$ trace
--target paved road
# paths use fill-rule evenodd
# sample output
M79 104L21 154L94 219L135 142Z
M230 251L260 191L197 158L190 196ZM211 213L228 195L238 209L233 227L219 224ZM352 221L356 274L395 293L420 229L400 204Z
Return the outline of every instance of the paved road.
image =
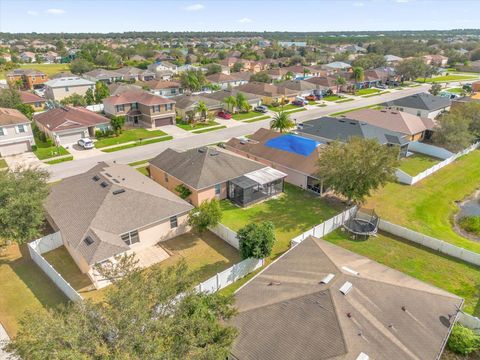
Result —
M155 143L111 153L105 153L82 159L57 164L50 166L51 180L54 181L85 172L99 162L104 161L114 161L125 164L136 161L152 158L168 147L182 150L215 143L227 140L233 137L241 136L253 133L260 128L268 126L270 120L266 120L250 123L244 123L240 125L201 134L192 134L187 137L176 138L170 141ZM366 98L361 98L357 100L343 103L336 103L323 107L319 107L306 111L292 114L293 118L300 122L337 112L359 107L377 104L383 102L426 91L431 86L427 84L422 86L400 90L392 90L387 94Z

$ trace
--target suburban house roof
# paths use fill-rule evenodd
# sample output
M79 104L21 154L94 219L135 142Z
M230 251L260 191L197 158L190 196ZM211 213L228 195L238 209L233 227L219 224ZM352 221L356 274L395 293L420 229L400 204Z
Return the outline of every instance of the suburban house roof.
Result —
M83 74L83 76L87 76L92 77L98 79L123 77L123 74L122 74L118 72L105 69L102 69L98 68L100 69L95 69L90 71Z
M342 69L347 69L351 68L351 65L347 63L338 61L336 61L324 65L324 67L333 69L337 69L341 70Z
M241 91L239 91L236 86L234 89L228 90L226 89L210 93L203 94L204 97L220 101L223 101L226 97L231 96L235 96L239 93L242 93L248 101L257 101L261 99L261 96Z
M287 89L291 91L299 92L308 91L312 91L318 88L316 84L302 80L287 80L277 84L278 88L283 89Z
M50 80L45 83L46 86L53 88L71 87L80 86L93 86L96 84L95 83L89 80L73 76L75 77L64 77L53 79Z
M180 110L185 110L192 109L201 101L205 103L209 109L209 110L223 107L222 100L217 100L213 98L206 97L207 94L197 95L188 95L184 94L182 95L176 96L172 98L176 101L176 108Z
M207 80L213 83L226 83L239 81L240 79L230 74L231 75L229 75L222 73L215 73L217 74L213 74L206 76L206 78Z
M0 108L0 126L11 125L21 124L28 123L30 122L28 118L23 114L19 111L15 109L5 108Z
M140 90L131 90L106 98L103 102L104 104L115 105L135 103L138 103L149 106L162 104L166 104L175 103L175 100L169 99Z
M384 59L388 62L398 62L403 60L403 58L393 55L388 54L384 56Z
M385 109L381 110L367 109L362 109L350 112L348 114L340 117L346 117L373 125L396 132L404 134L413 135L420 133L424 131L433 129L435 123L430 119L421 117L401 111Z
M145 70L134 67L123 67L114 71L121 74L122 74L126 76L134 76L143 74L146 75L155 75L155 73L149 70Z
M209 147L202 147L180 152L170 148L164 151L151 160L150 164L160 169L179 180L193 189L201 189L213 186L238 177L256 170L265 168L266 166L257 162L223 150Z
M248 71L243 71L239 72L235 72L230 74L230 76L231 76L239 81L239 80L246 81L248 82L253 74L252 72Z
M15 69L6 73L7 76L45 76L45 73L37 70L31 69Z
M110 96L114 96L131 90L141 91L143 89L139 86L134 84L128 84L119 82L115 82L108 85Z
M290 151L283 150L276 146L268 146L269 142L286 135L264 128L260 128L247 139L231 138L226 144L227 149L230 148L235 149L248 155L255 160L261 161L263 159L300 172L309 175L315 175L317 171L316 163L323 145L318 144L310 154L304 155Z
M323 87L328 88L337 86L336 81L336 77L332 76L323 76L319 77L312 77L304 81Z
M131 231L141 229L162 221L176 215L184 214L193 208L192 206L155 182L139 173L127 165L100 163L85 173L67 178L56 184L52 185L50 193L45 202L45 208L49 217L60 231L63 239L84 258L90 266L96 263L128 250L129 246L121 239L121 235ZM88 236L93 242L89 245L85 240Z
M434 111L438 110L443 109L451 105L451 100L445 97L437 96L432 95L428 93L420 93L398 99L389 101L381 105L389 107L392 106L410 108L430 111Z
M22 103L28 104L33 103L41 102L41 103L46 101L45 99L33 93L26 91L20 91L19 93Z
M283 88L275 85L266 83L258 82L250 82L250 83L238 86L236 89L242 92L245 92L262 96L271 97L275 97L285 95L292 95L292 96L296 95L296 91L283 87Z
M320 239L308 237L262 271L235 294L235 304L239 313L229 322L240 331L230 351L234 359L290 360L299 359L334 360L389 359L439 359L455 319L457 308L462 306L463 299L366 258Z
M42 125L51 131L55 132L99 125L108 123L111 121L106 117L83 108L78 107L64 106L66 107L55 108L39 114L34 115L34 120Z
M155 90L163 89L180 88L181 86L180 82L175 81L157 80L150 80L142 83L142 85L144 85L150 89Z
M381 144L395 144L402 145L408 143L403 134L372 125L357 120L346 118L322 117L303 122L302 126L296 131L301 135L315 139L328 140L336 140L344 142L348 141L351 137L358 137L368 139L376 139Z

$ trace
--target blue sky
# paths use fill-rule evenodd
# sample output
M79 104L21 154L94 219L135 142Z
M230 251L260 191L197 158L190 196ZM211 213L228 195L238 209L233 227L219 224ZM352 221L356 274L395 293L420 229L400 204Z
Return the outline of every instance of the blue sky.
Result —
M206 1L126 0L38 0L34 1L14 0L0 0L0 32L98 32L149 31L329 31L356 30L411 30L467 28L480 28L480 0L435 0L354 0L330 1L326 0L294 1L279 0L275 1L249 0L228 1L224 0Z

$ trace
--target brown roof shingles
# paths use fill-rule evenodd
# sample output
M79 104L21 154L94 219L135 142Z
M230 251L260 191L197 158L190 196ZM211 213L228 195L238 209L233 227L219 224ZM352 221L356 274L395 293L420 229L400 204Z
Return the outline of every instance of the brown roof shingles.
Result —
M0 108L0 126L3 125L11 125L28 123L30 122L28 118L19 111L15 109L5 108Z
M108 97L109 98L104 99L104 104L117 105L133 103L138 103L149 106L165 104L175 103L175 100L169 99L159 96L148 93L142 90L130 90L117 95Z
M68 106L54 109L35 115L34 116L34 120L42 125L52 131L60 131L88 127L108 123L111 121L106 117L83 108Z

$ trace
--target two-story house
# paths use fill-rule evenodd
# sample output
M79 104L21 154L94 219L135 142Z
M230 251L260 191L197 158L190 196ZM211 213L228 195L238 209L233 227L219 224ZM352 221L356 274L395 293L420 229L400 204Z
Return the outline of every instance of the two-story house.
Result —
M95 87L95 83L89 80L73 76L75 77L64 77L50 80L45 83L45 97L52 100L60 101L67 97L76 94L84 96L89 88L93 91Z
M19 84L21 89L26 90L31 90L43 87L43 84L49 80L46 74L40 71L31 69L15 69L6 73L8 83L15 84Z
M166 97L170 97L179 95L183 94L183 89L181 86L180 82L176 81L155 80L147 81L142 83L142 87L148 89L152 94Z
M125 116L126 124L133 126L138 126L150 128L154 128L166 125L175 124L175 100L169 99L142 91L131 90L114 96L107 97L103 102L105 113L109 116Z
M124 75L115 71L108 70L104 69L95 69L90 71L83 74L82 76L86 79L95 82L100 81L104 82L108 84L118 81L123 81L124 79Z
M35 145L32 129L29 119L19 111L15 109L0 108L0 157L8 156L30 151L33 145Z

